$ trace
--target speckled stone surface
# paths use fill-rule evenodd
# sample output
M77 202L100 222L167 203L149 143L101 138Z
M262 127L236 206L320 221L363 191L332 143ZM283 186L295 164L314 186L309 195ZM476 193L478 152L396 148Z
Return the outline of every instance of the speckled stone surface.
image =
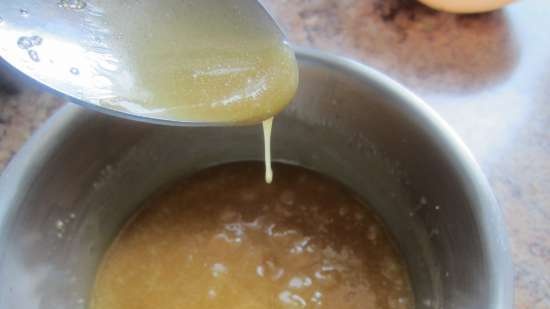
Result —
M525 0L511 5L503 11L480 15L460 16L436 12L411 1L401 0L264 0L266 4L286 30L291 41L297 45L312 46L349 56L377 68L411 88L446 119L471 149L487 176L504 211L510 235L515 269L516 309L550 309L550 22L550 3L546 0ZM57 98L16 81L15 86L20 88L20 94L14 95L10 85L0 86L0 170L29 136L61 103Z

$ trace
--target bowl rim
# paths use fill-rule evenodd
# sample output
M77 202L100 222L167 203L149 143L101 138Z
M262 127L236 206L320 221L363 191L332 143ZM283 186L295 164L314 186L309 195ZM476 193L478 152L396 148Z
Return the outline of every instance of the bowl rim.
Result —
M506 228L501 210L485 177L470 151L454 131L430 106L408 89L384 74L366 65L342 56L310 48L294 47L298 61L309 61L340 70L371 81L382 90L392 93L404 104L407 111L422 121L423 129L431 133L430 138L436 141L438 147L445 150L446 157L455 166L461 170L460 176L465 183L474 203L472 209L482 236L481 244L488 261L489 275L493 283L490 302L492 309L511 309L513 304L513 270ZM8 235L2 232L8 225L9 218L16 212L15 205L23 199L40 167L45 161L44 154L53 152L61 142L69 127L94 112L73 104L67 104L61 108L38 129L11 160L0 176L0 247L7 239ZM4 259L4 252L0 251L0 264Z

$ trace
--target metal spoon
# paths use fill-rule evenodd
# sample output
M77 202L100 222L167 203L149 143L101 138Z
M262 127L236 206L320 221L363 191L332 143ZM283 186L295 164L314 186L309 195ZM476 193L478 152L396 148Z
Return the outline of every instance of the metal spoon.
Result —
M134 5L141 1L107 0L22 0L18 1L0 1L0 56L17 69L74 102L88 108L121 117L154 123L189 126L212 125L224 125L224 123L216 123L196 121L181 121L167 120L156 116L114 109L101 103L101 98L118 95L117 84L133 77L128 75L120 79L120 74L125 68L118 60L121 54L133 51L113 47L120 38L125 36L125 29L147 28L150 23L159 23L159 16L166 16L166 20L178 18L178 10L189 10L196 6L222 5L229 10L229 14L236 12L246 25L253 27L260 25L267 34L279 37L283 41L285 36L271 16L257 0L172 0L140 2L148 7L154 6L150 11L144 11L139 14L128 14L124 9L120 18L104 9L110 3L116 3L119 9L127 5ZM162 35L166 36L166 31L172 31L176 41L185 39L178 36L177 29L168 29L164 27ZM110 21L117 17L118 29L112 29ZM152 27L147 35L154 36L156 27ZM157 19L151 19L150 14L153 10Z

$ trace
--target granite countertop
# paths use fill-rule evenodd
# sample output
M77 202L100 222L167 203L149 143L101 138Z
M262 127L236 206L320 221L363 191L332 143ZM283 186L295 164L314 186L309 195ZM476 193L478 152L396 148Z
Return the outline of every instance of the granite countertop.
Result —
M546 0L524 0L508 6L505 10L488 14L460 16L436 12L409 0L264 0L265 4L272 11L295 44L315 47L349 56L381 70L412 89L447 120L471 149L489 180L504 212L509 231L515 269L516 309L550 309L550 37L548 33L550 26L550 3ZM34 130L55 110L63 104L59 99L19 81L10 74L0 71L4 81L0 85L0 171Z

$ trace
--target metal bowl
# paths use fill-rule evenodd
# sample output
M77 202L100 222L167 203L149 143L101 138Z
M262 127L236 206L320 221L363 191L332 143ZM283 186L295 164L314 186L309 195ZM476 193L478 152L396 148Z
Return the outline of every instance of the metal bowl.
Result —
M275 160L293 162L334 177L362 196L387 224L408 265L416 300L416 308L512 309L512 271L504 225L499 208L484 177L467 149L448 126L424 103L409 91L380 73L353 61L315 51L299 49L300 87L293 103L275 120L272 149ZM259 126L230 128L192 128L161 126L128 121L89 111L70 104L53 116L23 148L5 171L0 182L0 308L85 308L98 261L119 229L145 198L163 185L208 166L230 161L263 159L262 133Z

